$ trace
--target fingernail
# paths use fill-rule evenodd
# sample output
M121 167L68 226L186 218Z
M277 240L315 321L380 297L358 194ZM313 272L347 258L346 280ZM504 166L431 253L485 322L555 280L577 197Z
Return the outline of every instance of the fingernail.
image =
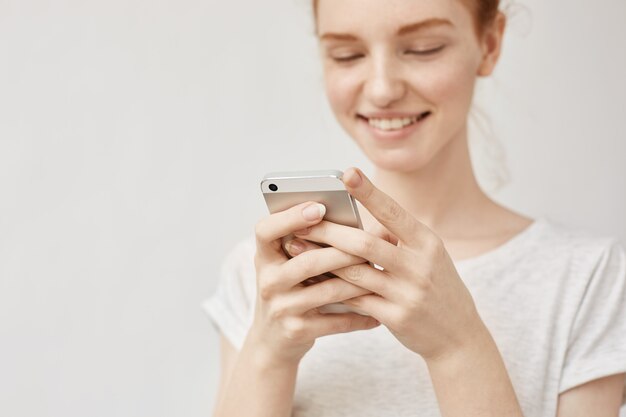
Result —
M303 252L304 250L304 246L301 242L293 240L289 240L285 245L286 248L289 253L293 255L297 255Z
M362 179L357 169L350 169L347 173L346 184L350 186L351 187L357 187L361 185L362 183Z
M318 203L314 203L304 208L302 212L303 216L306 220L311 221L317 220L323 217L326 213L326 209L324 205Z

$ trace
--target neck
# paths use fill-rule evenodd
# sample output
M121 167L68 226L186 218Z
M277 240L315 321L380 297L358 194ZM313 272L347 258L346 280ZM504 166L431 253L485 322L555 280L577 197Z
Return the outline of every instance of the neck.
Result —
M493 203L482 190L477 182L472 168L467 139L467 128L466 126L439 151L437 156L426 165L415 171L409 172L393 171L377 168L372 179L373 183L395 200L418 220L425 224L442 238L453 238L470 233L476 233L472 226L476 220L483 219L486 211Z

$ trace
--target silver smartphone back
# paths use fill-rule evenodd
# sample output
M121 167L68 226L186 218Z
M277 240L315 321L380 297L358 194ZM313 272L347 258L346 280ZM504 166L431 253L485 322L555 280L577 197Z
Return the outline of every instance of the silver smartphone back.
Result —
M355 199L347 191L342 181L343 172L338 170L316 170L314 171L274 172L266 174L261 182L261 189L268 208L271 214L288 209L298 204L308 201L314 201L324 204L326 208L324 220L352 227L363 228ZM366 315L367 314L355 308L339 303L334 303L317 308L321 312L326 313L355 312ZM306 286L337 276L329 272L320 276L307 279L302 284ZM328 246L320 243L316 243L321 246ZM371 261L370 266L376 266Z
M332 222L362 229L362 224L354 197L349 194L341 180L343 173L338 170L320 170L316 171L278 172L266 174L261 183L261 189L270 213L282 211L307 201L314 201L324 204L326 208L324 219Z

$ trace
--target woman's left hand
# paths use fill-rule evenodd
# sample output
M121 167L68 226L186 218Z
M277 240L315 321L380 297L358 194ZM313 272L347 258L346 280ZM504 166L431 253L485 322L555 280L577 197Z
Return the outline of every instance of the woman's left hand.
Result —
M485 334L486 329L476 309L473 299L458 273L441 239L425 225L414 218L395 201L372 184L360 170L352 168L344 173L343 180L347 189L397 240L397 245L378 236L359 229L326 221L294 234L299 238L326 244L369 261L385 269L380 270L363 263L332 271L338 277L369 290L375 294L362 295L343 302L371 315L387 327L396 338L409 349L419 354L426 360L441 358L453 354L468 347Z

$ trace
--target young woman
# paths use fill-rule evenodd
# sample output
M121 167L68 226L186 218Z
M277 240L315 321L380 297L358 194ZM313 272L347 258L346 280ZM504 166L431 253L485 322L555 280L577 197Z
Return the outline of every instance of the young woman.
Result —
M342 181L359 202L365 231L323 221L324 207L310 201L259 221L255 234L235 247L225 261L217 292L204 304L221 333L222 372L214 417L448 416L617 416L622 400L626 368L626 255L618 241L567 229L544 218L530 219L492 201L477 184L468 152L467 121L476 78L491 75L499 56L506 21L495 0L318 0L314 7L327 95L336 118L376 167L371 180L355 167L346 170ZM340 301L364 313L322 314L317 307ZM339 276L307 287L299 283L329 270ZM294 258L285 257L280 240L294 231L297 237L286 246ZM384 269L370 267L368 259Z

